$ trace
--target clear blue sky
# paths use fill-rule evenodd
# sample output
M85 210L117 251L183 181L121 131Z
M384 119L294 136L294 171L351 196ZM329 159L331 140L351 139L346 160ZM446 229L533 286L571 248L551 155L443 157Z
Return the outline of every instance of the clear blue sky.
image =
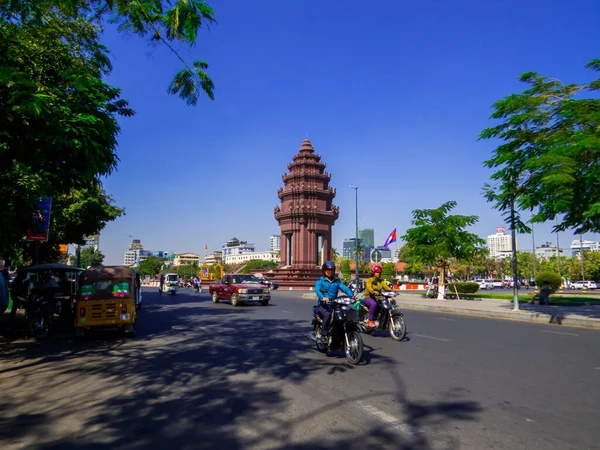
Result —
M273 215L282 176L307 134L326 164L341 212L333 231L333 245L341 251L343 238L354 236L355 217L352 184L359 185L359 227L375 229L376 242L381 245L391 230L397 227L399 237L410 225L412 209L437 207L449 199L458 201L457 213L479 215L481 221L471 230L486 238L503 220L480 195L490 173L481 163L490 156L495 143L476 141L480 130L492 124L488 119L493 102L522 89L516 78L523 71L535 71L571 82L589 81L594 75L583 66L599 55L600 3L596 0L460 1L321 1L212 1L219 24L201 33L195 49L180 49L184 58L201 58L210 62L209 72L216 85L215 102L203 97L195 109L165 91L173 75L182 66L166 48L152 48L142 39L120 35L112 28L107 28L103 39L113 53L114 71L108 82L119 87L137 113L134 118L121 120L118 171L105 181L105 187L128 214L107 226L101 235L101 248L110 264L121 264L131 234L147 248L204 254L205 243L212 252L233 236L255 243L258 251L268 249L268 235L280 232ZM552 238L550 225L536 227L536 244ZM519 248L531 248L530 236L519 237ZM564 232L560 243L569 245L574 235Z

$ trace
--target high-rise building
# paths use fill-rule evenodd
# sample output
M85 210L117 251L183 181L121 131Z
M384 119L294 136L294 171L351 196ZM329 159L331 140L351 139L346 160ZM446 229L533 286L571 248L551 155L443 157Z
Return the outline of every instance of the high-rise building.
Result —
M543 244L536 248L535 253L536 257L543 259L548 259L554 256L557 256L557 247L550 242L545 242L547 243ZM558 253L563 257L563 249L558 249Z
M85 242L82 248L86 247L90 247L94 249L96 252L99 248L99 232L98 234L92 235L84 236L84 240Z
M488 236L487 240L488 244L488 249L491 257L501 257L512 251L512 238L510 234L506 234L504 226L499 226L496 230L496 234Z
M577 240L573 240L571 246L570 246L573 256L579 256L583 248L584 253L590 251L595 252L600 251L600 242L596 241L584 240L575 239Z
M374 246L374 229L361 229L363 230L359 230L359 238L361 241L364 247L369 247L373 248Z
M355 259L356 238L348 238L343 240L343 251L342 256L346 258L353 259ZM360 238L358 241L359 246L362 246Z
M271 235L269 239L269 250L272 251L280 251L281 247L281 236L279 235Z

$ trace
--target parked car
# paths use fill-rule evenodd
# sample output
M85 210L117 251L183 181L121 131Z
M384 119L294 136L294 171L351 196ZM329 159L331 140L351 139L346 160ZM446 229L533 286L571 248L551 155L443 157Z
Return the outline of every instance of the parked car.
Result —
M278 282L270 280L264 277L257 277L260 283L264 285L269 287L272 290L276 290L278 289L280 285Z
M494 289L494 287L493 280L489 279L481 279L483 280L479 280L480 288L480 289L485 290L490 290Z
M492 280L492 284L494 288L502 288L502 290L505 286L504 282L501 280Z
M576 281L576 282L572 284L572 288L575 289L583 289L584 285L587 289L593 290L598 288L596 282L592 281Z

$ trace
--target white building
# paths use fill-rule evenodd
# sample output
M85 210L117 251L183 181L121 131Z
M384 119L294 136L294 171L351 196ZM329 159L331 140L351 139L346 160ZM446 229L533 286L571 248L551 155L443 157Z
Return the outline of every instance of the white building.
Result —
M570 246L573 256L579 256L582 248L584 252L591 251L596 252L600 251L600 242L596 241L582 240L573 240L571 246Z
M264 252L250 252L233 255L228 255L223 258L223 262L226 264L238 264L245 263L252 260L261 260L277 262L279 261L279 257L278 252L272 251L268 251Z
M496 230L496 234L488 236L487 241L489 252L491 257L496 257L503 256L506 252L511 252L512 248L512 238L510 234L506 234L504 226L499 226Z
M134 250L129 250L124 253L124 265L129 266L131 266L135 264L137 257L137 252Z
M541 245L541 246L537 247L535 253L537 258L544 259L548 259L552 257L557 255L557 247L549 242L545 242L547 243ZM558 249L558 251L561 257L563 256L563 249Z
M208 265L212 265L221 264L223 261L223 255L221 251L216 251L214 252L206 255L205 259L204 264Z
M200 266L200 255L192 253L183 253L176 255L173 261L173 266L195 265Z
M223 261L228 264L226 261L226 257L241 255L247 253L255 253L255 244L249 244L245 241L241 241L234 237L230 240L223 244L222 251L223 257Z
M281 245L281 236L279 235L271 235L269 239L269 250L272 251L280 251Z

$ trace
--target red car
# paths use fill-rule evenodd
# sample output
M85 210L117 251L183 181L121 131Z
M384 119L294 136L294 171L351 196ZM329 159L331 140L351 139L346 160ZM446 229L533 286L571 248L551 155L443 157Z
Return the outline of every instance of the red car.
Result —
M270 289L266 286L262 284L256 276L248 274L224 274L221 280L209 286L209 290L213 303L217 303L220 300L230 300L233 306L237 306L241 303L252 302L259 302L264 306L268 305L270 298Z

